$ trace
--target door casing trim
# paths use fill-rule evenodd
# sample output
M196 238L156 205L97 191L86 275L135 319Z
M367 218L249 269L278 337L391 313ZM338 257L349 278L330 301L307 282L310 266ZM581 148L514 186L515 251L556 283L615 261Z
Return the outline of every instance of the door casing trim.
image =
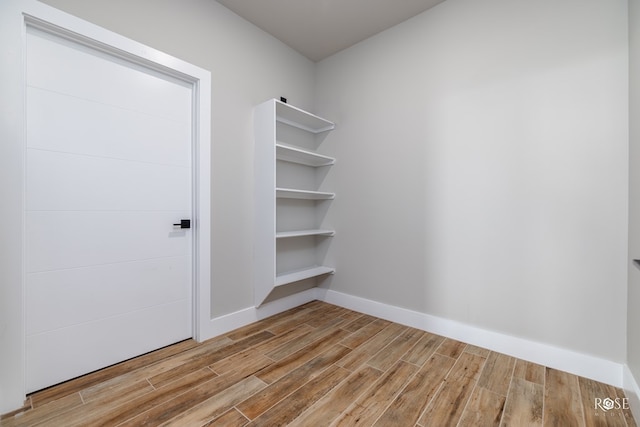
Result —
M0 83L0 114L5 117L0 121L0 194L0 216L5 220L0 223L0 326L0 414L22 407L25 397L25 178L26 122L25 94L26 90L26 41L27 27L34 27L183 81L191 85L193 92L192 119L193 186L192 226L193 240L193 338L199 341L207 338L207 329L210 323L211 297L211 75L209 71L134 41L34 0L7 0L0 5L0 67L7 73Z

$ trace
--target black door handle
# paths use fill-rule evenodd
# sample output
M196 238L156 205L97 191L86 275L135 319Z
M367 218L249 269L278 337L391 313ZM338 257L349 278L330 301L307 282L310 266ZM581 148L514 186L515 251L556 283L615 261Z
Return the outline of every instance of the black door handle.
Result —
M181 223L172 224L177 227L178 226L182 229L187 229L191 228L191 223L190 219L183 219L179 222Z

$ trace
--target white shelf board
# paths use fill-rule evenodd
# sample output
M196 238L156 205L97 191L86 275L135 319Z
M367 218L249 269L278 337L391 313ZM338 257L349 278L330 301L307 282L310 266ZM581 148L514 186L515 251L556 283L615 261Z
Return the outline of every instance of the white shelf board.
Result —
M276 99L276 121L314 133L319 133L331 130L335 128L335 124L332 122L293 106L282 102Z
M276 232L276 239L297 237L310 236L335 236L335 231L326 229L311 229L307 230L302 230L282 232Z
M276 188L276 197L279 198L305 199L312 200L326 200L335 198L335 193L324 192L303 190L283 188Z
M284 273L276 276L275 285L276 287L299 281L327 274L332 274L336 271L334 268L323 266L314 266L309 268Z
M299 148L286 145L280 143L276 143L276 158L280 160L316 167L327 166L333 165L335 162L335 158L330 157L318 154L314 152L305 150Z

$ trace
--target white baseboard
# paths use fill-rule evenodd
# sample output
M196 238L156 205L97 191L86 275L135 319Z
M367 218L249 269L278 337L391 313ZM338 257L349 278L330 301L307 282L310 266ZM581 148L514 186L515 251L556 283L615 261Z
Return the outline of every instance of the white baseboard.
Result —
M218 317L211 319L205 330L202 330L198 340L203 341L228 332L238 328L309 302L313 301L317 299L317 293L315 287L305 291L264 304L259 307L251 307Z
M623 387L625 394L628 399L629 405L634 418L639 421L640 417L640 388L627 364L625 364L623 370Z
M206 329L201 334L200 339L205 340L222 334L317 299L332 304L433 333L532 362L588 378L618 387L629 387L628 396L635 416L640 420L640 390L631 373L623 364L550 345L480 328L467 324L338 292L321 288L314 288L265 304L259 308L251 307L211 319Z
M317 288L317 299L332 304L440 335L508 355L619 387L623 385L623 364L542 343L479 328L471 325L385 304L378 302L322 288Z

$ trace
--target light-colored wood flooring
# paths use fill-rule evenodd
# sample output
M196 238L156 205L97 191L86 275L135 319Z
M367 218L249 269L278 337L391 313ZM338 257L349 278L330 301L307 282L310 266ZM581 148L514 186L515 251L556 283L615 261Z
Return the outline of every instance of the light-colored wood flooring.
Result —
M595 399L624 399L622 390L607 385L349 310L315 301L200 344L188 340L45 390L31 394L23 410L3 416L0 422L3 426L165 426L348 426L507 426L636 426L630 411L614 408L608 411L595 407Z

